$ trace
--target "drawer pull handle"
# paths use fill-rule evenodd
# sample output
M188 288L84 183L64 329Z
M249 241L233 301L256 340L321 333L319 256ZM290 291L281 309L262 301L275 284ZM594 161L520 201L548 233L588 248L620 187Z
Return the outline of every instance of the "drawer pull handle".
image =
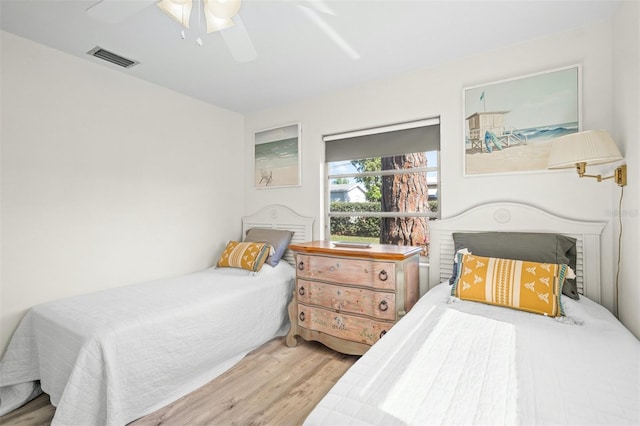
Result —
M386 300L382 300L379 304L379 310L382 311L387 311L388 309L388 305Z
M305 314L304 312L300 312L299 317L300 321L304 321L305 319Z
M385 270L381 270L379 273L379 279L382 281L386 281L388 279L388 275L386 271Z
M302 261L301 260L298 264L298 269L300 270L304 270L304 262Z
M301 296L305 294L305 290L303 286L301 286L298 291L299 295L301 295Z
M382 338L387 332L387 330L382 330L379 337Z

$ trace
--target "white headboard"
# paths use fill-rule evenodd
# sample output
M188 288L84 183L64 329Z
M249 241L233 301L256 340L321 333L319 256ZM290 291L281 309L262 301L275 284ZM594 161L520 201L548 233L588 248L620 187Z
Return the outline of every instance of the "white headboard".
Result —
M454 252L452 232L486 232L490 231L515 232L538 232L563 234L575 238L577 242L576 284L580 293L597 302L601 303L600 266L600 236L606 223L574 220L555 215L529 205L510 202L497 202L477 206L451 218L430 222L430 262L429 285L432 287L448 279L452 272Z
M314 218L299 215L283 205L269 205L252 215L242 217L242 237L244 238L248 229L255 228L265 228L281 230L289 230L294 232L291 243L299 243L313 240L312 231ZM282 258L291 264L295 265L292 252L288 249Z

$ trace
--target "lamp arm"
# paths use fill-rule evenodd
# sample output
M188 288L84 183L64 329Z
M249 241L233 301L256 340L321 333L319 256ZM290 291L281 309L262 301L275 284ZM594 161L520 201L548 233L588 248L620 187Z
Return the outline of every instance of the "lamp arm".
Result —
M608 179L613 177L613 174L612 176L603 178L602 175L597 175L583 174L579 176L581 177L585 177L596 178L598 181L599 182L603 180Z
M581 162L576 164L576 169L580 178L585 177L596 178L599 183L604 180L613 179L620 186L625 186L627 183L627 174L626 165L619 166L614 172L614 174L610 176L604 177L600 174L596 175L585 174L586 168L586 163Z

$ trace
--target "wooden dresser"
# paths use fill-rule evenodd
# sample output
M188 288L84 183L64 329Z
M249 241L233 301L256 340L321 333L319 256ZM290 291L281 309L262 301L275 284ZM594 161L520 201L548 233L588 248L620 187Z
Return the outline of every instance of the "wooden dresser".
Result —
M419 259L420 247L385 245L373 245L368 248L355 248L335 247L331 241L315 241L304 243L293 244L288 247L295 253L297 275L293 298L288 309L291 322L291 328L286 339L287 346L294 347L297 343L296 335L309 340L318 341L335 350L343 353L359 355L364 353L413 307L419 297Z

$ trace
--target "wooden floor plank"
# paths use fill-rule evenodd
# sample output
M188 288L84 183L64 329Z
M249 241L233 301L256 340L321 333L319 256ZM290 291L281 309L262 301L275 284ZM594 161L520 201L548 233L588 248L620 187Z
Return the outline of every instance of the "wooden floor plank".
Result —
M204 386L153 413L132 422L129 426L184 425L207 425L214 424L237 425L300 425L309 413L333 385L359 357L346 355L331 350L319 343L302 341L294 348L286 347L283 338L276 338L253 351L232 368ZM19 409L0 418L0 425L19 426L49 425L56 409L50 403L48 395L44 394Z
M345 367L344 360L329 360L322 368L314 372L313 376L306 380L298 380L296 385L288 389L286 393L275 403L262 412L254 413L249 423L254 424L275 424L279 425L288 424L301 424L308 415L322 398L328 392L338 379L351 364Z
M282 363L282 367L273 373L276 380L266 381L261 387L253 387L251 392L243 398L236 400L233 409L221 412L216 416L209 419L212 423L221 424L232 422L238 424L256 424L258 419L272 406L280 403L283 398L290 394L290 390L295 387L302 381L312 380L315 372L320 371L331 360L322 357L319 353L312 356L308 356L292 365Z

